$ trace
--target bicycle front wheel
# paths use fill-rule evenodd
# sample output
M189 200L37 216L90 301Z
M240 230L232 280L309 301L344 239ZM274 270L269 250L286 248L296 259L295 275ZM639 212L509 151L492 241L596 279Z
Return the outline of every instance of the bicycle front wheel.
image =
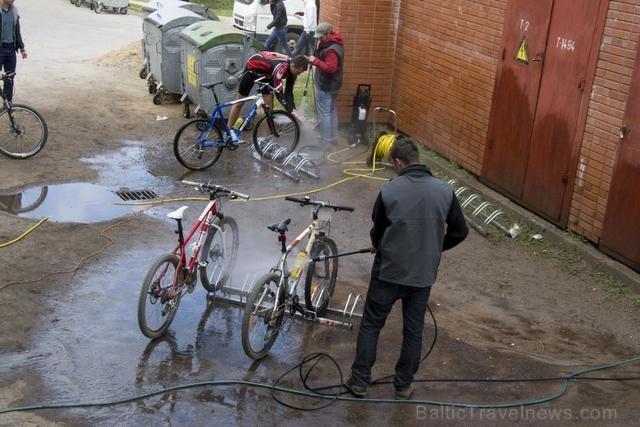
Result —
M176 313L182 295L180 289L174 288L173 283L177 279L179 259L175 254L168 254L156 260L149 270L144 280L139 297L138 310L138 321L141 332L149 338L153 339L163 335L171 323Z
M305 302L308 310L313 310L320 314L325 311L329 304L334 291L337 277L338 265L338 258L330 258L321 261L309 263L305 280ZM337 247L335 243L332 239L326 237L317 240L311 250L310 258L333 256L337 255Z
M274 160L283 160L285 156L294 151L299 141L300 135L299 125L293 115L285 111L277 110L267 114L257 122L253 134L253 141L256 151L262 156L266 154L272 159L274 155L278 157ZM279 151L282 147L286 151Z
M225 216L222 221L214 221L212 225L209 229L202 248L201 257L200 276L203 287L209 292L213 292L219 289L228 279L234 267L239 244L239 233L237 224L235 220L229 216ZM219 230L213 225L217 225L222 231Z
M266 356L276 339L283 321L284 315L284 301L280 300L280 308L276 311L275 302L281 275L274 273L269 273L259 278L256 282L248 297L244 313L242 327L242 345L245 352L251 359L258 360Z
M0 114L0 152L11 158L20 159L25 159L35 155L45 146L48 136L48 132L47 125L43 117L35 110L29 106L18 104L13 104L11 110L3 110Z
M199 118L188 122L181 127L177 132L174 139L174 153L178 161L185 167L192 170L202 170L207 168L214 164L219 158L223 150L223 146L208 146L222 141L222 135L219 129L214 125L209 132L205 132L209 125L209 119Z

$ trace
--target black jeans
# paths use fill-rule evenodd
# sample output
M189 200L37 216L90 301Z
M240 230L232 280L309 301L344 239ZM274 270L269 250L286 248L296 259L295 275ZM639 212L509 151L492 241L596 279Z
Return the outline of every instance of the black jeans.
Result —
M401 390L411 384L413 377L419 366L420 362L425 313L431 287L420 288L393 284L372 278L370 282L357 341L356 357L352 367L352 380L361 385L368 385L371 381L371 370L376 360L377 344L380 331L384 325L393 305L398 299L402 299L403 323L403 337L401 353L395 368L394 387Z
M15 72L17 63L16 52L14 48L0 48L0 69L3 69L5 73ZM13 96L13 79L8 80L4 88L5 95L10 102Z

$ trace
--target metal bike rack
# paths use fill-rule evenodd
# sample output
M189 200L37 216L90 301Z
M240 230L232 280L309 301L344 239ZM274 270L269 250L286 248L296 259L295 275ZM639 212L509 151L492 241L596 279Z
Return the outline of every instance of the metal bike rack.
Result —
M250 147L253 157L263 163L267 164L276 170L294 181L299 182L302 176L305 175L315 179L319 179L319 171L318 167L311 159L309 155L301 153L300 150L289 153L287 149L265 138L258 138L257 142L263 154L260 154L252 144Z
M296 312L295 317L304 320L325 325L351 330L353 329L353 324L352 319L361 319L364 301L361 295L353 292L348 295L347 301L342 309L329 306L323 313L332 317L318 317L314 311L308 311L306 316ZM242 307L246 306L248 295L259 277L255 274L250 272L245 275L239 287L233 286L230 280L216 292L209 293L208 298L214 300L220 301ZM314 292L311 298L314 307L318 307L326 294L326 290L323 288L319 291ZM219 273L217 281L213 283L217 284L222 276L222 272Z
M482 196L478 193L473 193L471 189L465 186L456 187L457 180L451 179L446 182L454 188L454 193L459 200L464 213L465 217L472 227L484 235L488 235L487 226L492 225L500 230L513 239L521 232L520 228L517 224L513 223L509 226L510 221L506 218L505 212L489 202L482 201ZM470 210L471 214L467 214Z

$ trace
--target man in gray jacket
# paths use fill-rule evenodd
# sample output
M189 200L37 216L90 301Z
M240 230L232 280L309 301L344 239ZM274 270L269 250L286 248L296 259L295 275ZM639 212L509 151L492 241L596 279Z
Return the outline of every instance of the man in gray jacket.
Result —
M0 66L6 74L15 72L17 63L16 52L20 51L22 59L26 59L27 55L20 31L20 18L16 8L13 6L14 0L0 0ZM13 95L13 79L9 79L6 83L4 90L6 98L11 102Z
M371 379L371 370L375 362L379 334L393 305L398 299L402 299L403 319L403 337L401 353L396 366L394 381L396 399L409 399L413 391L412 381L420 362L425 312L432 285L435 281L442 251L451 249L466 238L468 230L461 207L451 187L433 176L427 167L419 164L419 152L415 141L400 137L394 144L390 153L398 177L382 185L373 209L373 227L370 234L375 257L357 341L356 356L352 366L351 376L345 385L355 396L364 397Z

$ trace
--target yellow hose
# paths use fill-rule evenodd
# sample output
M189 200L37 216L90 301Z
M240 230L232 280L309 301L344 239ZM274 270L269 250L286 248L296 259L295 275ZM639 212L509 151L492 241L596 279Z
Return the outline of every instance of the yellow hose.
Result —
M18 237L10 241L0 244L0 248L3 248L17 242L26 236L42 224L48 220L48 217L43 217L40 221L23 233Z

